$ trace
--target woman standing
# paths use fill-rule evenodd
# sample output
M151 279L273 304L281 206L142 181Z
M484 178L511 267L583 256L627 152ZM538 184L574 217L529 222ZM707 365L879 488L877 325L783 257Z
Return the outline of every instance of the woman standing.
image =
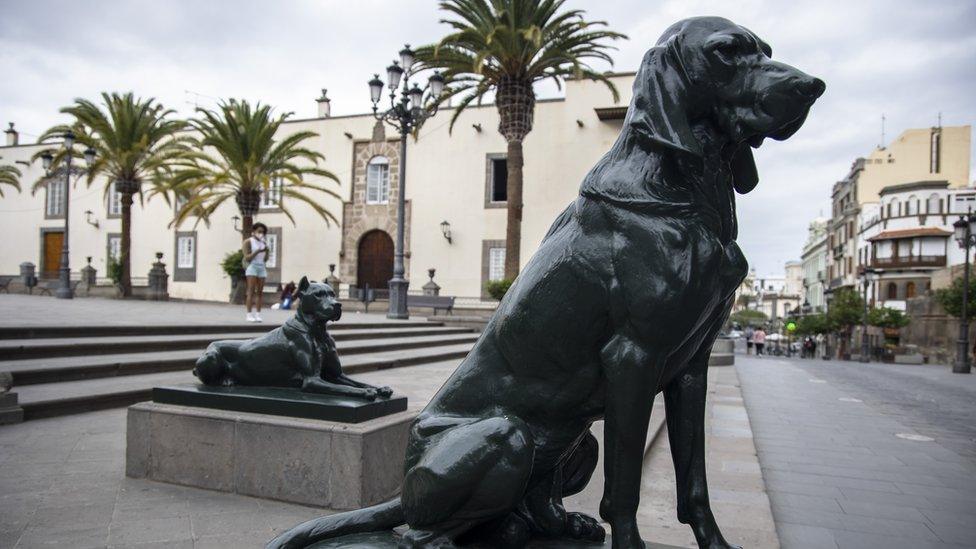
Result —
M762 327L755 330L753 338L756 349L756 355L761 357L764 353L764 349L766 337L766 333Z
M265 238L267 231L267 226L259 222L253 225L251 237L244 240L243 247L243 255L246 266L245 274L246 278L246 287L245 304L247 312L246 320L250 322L262 322L263 320L260 314L262 308L263 292L264 283L267 276L266 263L269 251ZM256 312L252 313L252 307L256 308Z

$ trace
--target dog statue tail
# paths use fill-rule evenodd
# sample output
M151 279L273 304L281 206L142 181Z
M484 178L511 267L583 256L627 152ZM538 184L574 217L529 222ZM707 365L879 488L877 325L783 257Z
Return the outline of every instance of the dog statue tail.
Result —
M267 544L266 549L302 549L317 542L353 534L359 534L390 530L405 523L400 497L366 508L312 519L281 534ZM362 546L357 544L349 546Z

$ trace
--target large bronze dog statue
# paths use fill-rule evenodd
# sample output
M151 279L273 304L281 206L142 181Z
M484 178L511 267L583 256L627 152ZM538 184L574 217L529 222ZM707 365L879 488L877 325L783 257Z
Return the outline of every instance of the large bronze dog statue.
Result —
M284 387L294 387L306 392L357 397L374 400L378 397L389 397L393 391L387 387L376 387L356 381L343 374L334 341L327 331L327 323L341 318L341 305L330 285L311 282L304 276L298 286L296 298L296 314L281 326L258 338L246 341L228 340L213 342L197 361L193 372L204 384L226 386L238 385Z
M750 147L758 147L765 138L786 139L801 126L811 105L825 91L824 83L788 65L771 60L771 48L750 31L720 17L687 18L669 28L643 60L634 85L634 96L619 140L583 180L579 197L562 213L499 306L478 343L411 426L401 497L374 507L312 520L280 535L268 547L305 547L321 539L329 547L449 548L476 541L490 547L524 547L532 537L602 539L605 532L595 519L564 510L561 497L584 486L595 464L596 443L588 429L594 420L605 419L605 487L599 515L611 526L613 548L643 548L636 521L644 444L653 400L663 390L676 477L678 519L692 527L700 548L728 548L711 512L706 482L704 418L708 356L714 340L730 311L734 292L747 273L747 263L736 242L735 191L746 194L759 182ZM406 523L409 529L399 538L376 533Z

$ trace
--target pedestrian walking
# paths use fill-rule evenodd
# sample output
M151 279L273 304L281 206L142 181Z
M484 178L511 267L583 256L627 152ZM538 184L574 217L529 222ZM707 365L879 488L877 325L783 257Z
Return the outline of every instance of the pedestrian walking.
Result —
M762 327L757 328L753 335L753 339L756 349L756 355L761 357L764 353L765 342L766 338L766 334Z
M266 264L269 252L265 238L267 233L267 226L259 222L253 225L251 236L243 241L243 259L245 264L246 288L245 303L247 314L245 319L249 322L263 322L261 315L264 285L267 275ZM252 313L252 308L257 310Z
M745 330L745 334L747 349L747 355L751 355L754 343L754 332L753 328L750 324Z

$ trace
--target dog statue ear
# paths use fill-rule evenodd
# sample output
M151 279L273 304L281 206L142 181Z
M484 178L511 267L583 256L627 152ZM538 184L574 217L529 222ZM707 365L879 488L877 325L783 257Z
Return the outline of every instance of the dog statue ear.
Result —
M307 276L303 276L299 283L297 291L298 294L302 294L306 290L307 290L310 284Z
M641 138L650 142L701 157L702 153L700 144L693 134L683 105L687 105L686 77L679 58L678 49L674 42L676 38L672 37L668 42L651 48L644 56L633 87L633 99L629 109L625 124L636 131Z
M751 148L748 143L741 143L733 155L730 162L733 188L740 194L745 194L753 190L757 185L759 180L758 173Z

